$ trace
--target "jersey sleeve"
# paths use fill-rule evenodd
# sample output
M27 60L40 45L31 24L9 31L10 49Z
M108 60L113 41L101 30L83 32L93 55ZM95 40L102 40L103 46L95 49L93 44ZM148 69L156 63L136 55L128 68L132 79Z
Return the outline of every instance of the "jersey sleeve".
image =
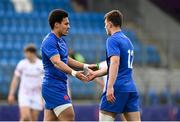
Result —
M108 58L112 56L120 56L120 45L117 40L113 38L109 38L107 41L107 46L106 44L107 50L107 54Z
M20 77L22 75L23 69L23 61L21 61L17 64L14 74L15 72L15 75Z
M58 52L56 43L52 41L49 41L47 42L43 45L42 50L46 55L49 59L53 56L57 54L59 54L59 52Z

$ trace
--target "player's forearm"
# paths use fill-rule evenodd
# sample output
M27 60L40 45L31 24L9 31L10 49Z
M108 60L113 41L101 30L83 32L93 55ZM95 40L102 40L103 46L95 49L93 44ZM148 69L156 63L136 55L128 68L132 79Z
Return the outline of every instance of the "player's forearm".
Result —
M110 64L109 73L108 86L108 87L112 87L113 86L115 81L117 77L118 72L119 62L113 62Z
M19 77L15 75L14 74L13 79L11 83L10 88L9 95L14 95L16 91L18 83Z
M107 74L107 68L105 68L95 71L96 77L101 77Z
M73 68L77 68L83 70L84 64L75 60L70 57L68 57L68 65Z
M54 66L60 70L68 74L71 74L73 70L67 65L63 62L61 61L56 61L58 62L53 62Z

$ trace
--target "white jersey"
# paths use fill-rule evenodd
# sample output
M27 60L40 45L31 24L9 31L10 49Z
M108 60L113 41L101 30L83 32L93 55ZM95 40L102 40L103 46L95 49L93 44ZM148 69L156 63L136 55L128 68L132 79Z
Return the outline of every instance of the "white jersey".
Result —
M24 92L24 93L26 92L37 91L39 88L40 90L42 78L43 72L43 68L42 70L43 66L42 63L40 59L36 59L35 63L31 63L29 60L25 59L24 59L20 61L17 66L15 71L15 75L19 76L21 81L20 84L20 88L19 92Z
M38 104L34 105L34 106L38 106L33 108L35 109L39 109L43 108L38 105L40 105L42 101L41 100L41 84L43 73L43 65L41 60L39 59L35 59L37 60L33 63L32 63L27 59L22 59L18 64L15 70L15 75L20 77L20 84L18 97L20 106L26 106L33 107L34 102ZM30 103L33 103L31 106Z
M101 62L99 63L99 67L100 69L105 68L107 68L108 67L106 61ZM107 78L107 75L106 75L102 77L104 82L104 86L103 93L105 90Z

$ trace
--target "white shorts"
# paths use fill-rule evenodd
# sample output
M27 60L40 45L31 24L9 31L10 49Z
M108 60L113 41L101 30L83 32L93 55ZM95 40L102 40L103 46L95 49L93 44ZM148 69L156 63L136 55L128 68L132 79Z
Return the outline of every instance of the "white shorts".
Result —
M73 106L71 105L73 104L69 103L67 104L60 105L53 109L54 112L57 117L66 109Z
M40 112L43 108L43 102L41 96L42 95L33 95L29 96L31 95L19 94L18 97L18 102L20 107L28 107L35 110L40 110Z

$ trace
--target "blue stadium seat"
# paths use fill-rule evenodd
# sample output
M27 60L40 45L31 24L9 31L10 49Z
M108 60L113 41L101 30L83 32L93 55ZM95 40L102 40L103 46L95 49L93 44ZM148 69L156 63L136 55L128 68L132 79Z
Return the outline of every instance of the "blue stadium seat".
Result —
M0 93L5 96L7 96L9 91L9 84L7 83L1 82L0 84L1 86Z
M72 97L79 98L89 99L95 96L93 95L96 95L95 84L90 82L91 83L81 83L83 82L78 80L78 79L72 77L68 78L70 79L70 87L72 92L70 93L72 93Z
M180 105L180 90L178 90L173 94L173 98L174 104L179 105Z
M172 100L170 92L168 89L166 89L162 91L159 96L160 102L162 104L172 104Z
M147 52L147 57L148 55L147 62L149 63L153 63L158 64L160 62L160 58L158 54L157 49L156 47L152 45L148 45L146 48Z
M147 100L149 105L157 105L159 102L158 96L156 92L152 89L149 89L147 95Z

